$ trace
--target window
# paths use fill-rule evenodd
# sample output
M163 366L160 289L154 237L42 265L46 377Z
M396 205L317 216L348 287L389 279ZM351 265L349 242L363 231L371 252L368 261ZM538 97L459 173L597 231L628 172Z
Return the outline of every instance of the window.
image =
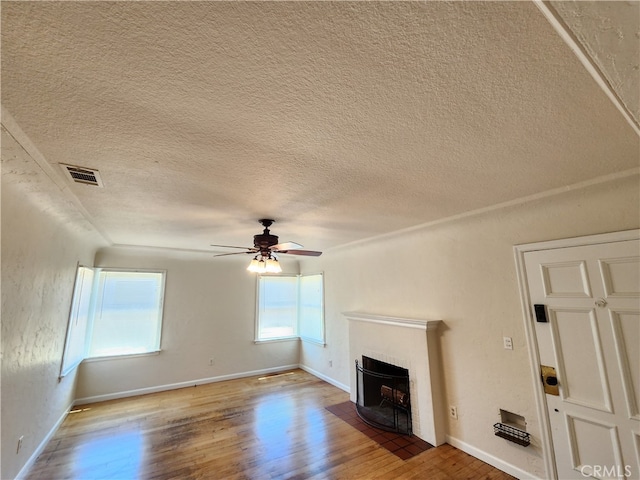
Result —
M69 373L85 358L139 354L159 351L161 334L165 273L158 271L131 271L85 267L79 266L77 273L60 373L61 377Z
M96 296L96 306L92 324L88 353L87 357L98 357L146 353L158 351L160 347L160 334L161 330L164 276L163 272L143 272L103 270L99 274Z
M324 344L323 283L322 273L314 275L298 275L258 276L256 341L265 341L292 338L298 338Z
M60 373L60 377L63 377L69 373L85 358L86 352L86 334L94 276L94 269L82 266L78 266L68 324Z
M297 335L298 276L258 276L258 310L257 315L258 321L257 340L269 340L293 337Z
M325 344L324 327L323 288L323 274L315 274L313 275L301 275L299 278L299 321L300 337L305 340Z

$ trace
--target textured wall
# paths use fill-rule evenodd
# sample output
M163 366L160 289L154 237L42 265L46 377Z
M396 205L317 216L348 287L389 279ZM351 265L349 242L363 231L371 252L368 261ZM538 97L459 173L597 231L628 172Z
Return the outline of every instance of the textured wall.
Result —
M0 477L7 480L15 477L73 401L76 378L75 372L58 382L59 371L77 262L92 264L97 240L85 231L76 229L54 213L44 213L53 204L45 201L46 188L37 196L29 194L31 174L27 171L19 169L20 159L3 156L11 149L6 139L3 144L2 197L2 297L1 444L2 466ZM24 436L22 450L16 453L19 436Z
M451 436L520 469L545 478L541 454L539 421L537 417L513 251L513 245L539 241L638 228L640 219L638 176L563 194L522 205L352 246L326 253L315 262L303 262L300 269L325 270L327 348L302 344L302 363L347 385L354 359L348 357L348 323L341 311L366 311L374 314L443 320L441 343L447 405L457 405L459 420L448 419ZM524 416L533 435L533 445L525 449L493 436L492 425L499 420L498 407ZM513 337L514 351L504 350L502 336Z
M156 355L89 361L81 365L77 391L78 399L174 384L289 365L298 364L298 341L254 344L256 277L245 270L250 258L245 255L214 259L209 254L185 253L136 248L105 248L96 255L95 265L105 267L160 269L167 270L165 291L161 353ZM284 270L297 273L298 263L282 260ZM214 366L209 365L210 357L214 357Z

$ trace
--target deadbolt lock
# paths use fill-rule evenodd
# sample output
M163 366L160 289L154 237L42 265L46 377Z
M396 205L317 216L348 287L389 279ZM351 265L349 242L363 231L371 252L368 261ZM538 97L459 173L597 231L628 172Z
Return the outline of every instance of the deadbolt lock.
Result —
M559 392L558 381L555 369L556 368L548 366L540 365L541 377L545 393L551 395L559 396Z

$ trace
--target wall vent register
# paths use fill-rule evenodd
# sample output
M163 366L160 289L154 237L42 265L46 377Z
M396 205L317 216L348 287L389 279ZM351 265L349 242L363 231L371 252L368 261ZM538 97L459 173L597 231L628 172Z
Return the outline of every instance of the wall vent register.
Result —
M64 164L60 164L67 177L74 182L93 186L104 187L100 174L98 170Z

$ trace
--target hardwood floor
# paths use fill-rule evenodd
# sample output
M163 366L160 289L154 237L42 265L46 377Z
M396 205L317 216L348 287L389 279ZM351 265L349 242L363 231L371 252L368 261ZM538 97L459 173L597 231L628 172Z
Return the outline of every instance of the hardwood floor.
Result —
M410 479L508 479L512 477L448 445L432 448L404 461L324 408L348 400L348 394L301 370L296 370L279 375L246 378L77 407L66 419L30 471L28 479L124 480L129 479Z

